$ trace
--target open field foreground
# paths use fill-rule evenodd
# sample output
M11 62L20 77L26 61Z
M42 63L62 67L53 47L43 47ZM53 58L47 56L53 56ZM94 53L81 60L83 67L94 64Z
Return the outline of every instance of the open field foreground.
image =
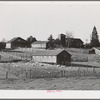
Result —
M16 51L4 52L0 52L1 57L0 70L0 89L5 90L3 89L14 90L99 90L100 88L100 60L100 56L98 56L94 54L88 54L88 51L90 50L84 49L79 49L69 48L66 50L71 53L72 57L72 62L65 66L61 65L52 65L44 63L39 63L32 61L31 54L32 56L33 51L31 52L26 49Z
M99 90L100 88L100 68L84 67L76 67L66 66L68 67L62 66L52 65L46 64L26 62L19 62L17 63L0 63L0 89L12 90Z
M8 89L13 90L100 90L100 78L94 77L73 77L69 78L65 77L66 78L49 78L51 79L46 78L32 79L20 80L12 79L4 80L0 80L0 89L1 89L5 90L3 89L10 90Z

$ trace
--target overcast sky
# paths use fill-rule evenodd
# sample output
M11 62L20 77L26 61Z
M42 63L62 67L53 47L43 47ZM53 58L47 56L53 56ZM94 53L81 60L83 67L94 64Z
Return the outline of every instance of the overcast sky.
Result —
M7 40L9 40L15 37L21 37L25 39L30 36L36 37L37 40L47 40L47 39L51 33L55 39L56 38L57 38L59 33L64 33L65 35L66 31L68 31L73 33L75 38L81 38L85 43L87 38L89 42L90 40L90 35L92 32L94 26L98 27L97 28L98 34L100 37L100 2L76 2L78 1L70 2L69 1L63 2L56 2L58 1L53 2L47 1L48 2L43 1L39 2L41 1L35 2L37 1L29 2L24 2L26 1L20 2L9 2L5 1L5 2L0 1L0 41L4 38Z

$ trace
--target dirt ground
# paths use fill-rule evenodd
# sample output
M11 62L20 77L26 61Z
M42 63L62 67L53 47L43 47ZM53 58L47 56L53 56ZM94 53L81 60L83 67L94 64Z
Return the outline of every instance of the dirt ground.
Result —
M12 79L4 80L0 80L0 89L2 90L6 89L7 90L100 90L100 78L94 77L90 76L92 77L76 77L66 78L68 77L62 78L54 78L50 79L52 78L46 79L47 78L43 79L45 78L33 79L20 80Z

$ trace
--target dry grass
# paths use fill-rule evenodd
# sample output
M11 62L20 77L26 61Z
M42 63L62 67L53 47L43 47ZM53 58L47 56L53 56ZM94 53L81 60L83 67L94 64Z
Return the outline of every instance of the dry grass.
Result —
M61 66L63 67L58 67L55 65L46 65L27 62L28 63L23 62L20 62L16 63L0 63L0 89L10 89L26 90L24 89L28 90L32 89L39 90L89 90L100 89L100 77L100 68L95 68L95 73L92 71L94 70L93 68L81 67L67 67ZM58 72L62 71L63 69L65 72L64 78L63 76L62 78L61 74L60 72L56 77L54 77ZM9 76L8 74L8 79L5 78L6 72L10 67ZM28 74L27 78L26 76L26 71ZM31 78L30 75L30 69L31 71ZM51 73L52 71L52 75Z
M92 58L96 56L94 55L88 54L88 49L81 49L69 48L67 49L72 55L72 61L74 61L72 66L65 66L67 67L61 66L57 67L57 65L49 65L37 63L27 62L26 61L14 63L0 63L0 89L24 89L22 90L26 89L45 90L84 90L99 90L100 88L100 66L99 68L100 64L99 63L87 62L87 61L91 61ZM25 52L20 52L22 53L17 52L13 52L2 54L2 58L3 57L5 61L5 59L9 59L9 56L12 57L11 62L13 58L14 59L18 60L18 59L25 60L27 55L28 60L33 52L34 51L30 52L24 48L23 51L25 50ZM8 78L7 80L6 78L6 73L9 69ZM93 67L99 67L94 69ZM87 65L89 66L91 67L87 67ZM62 72L63 70L63 74L62 76ZM84 67L81 66L85 65L84 66ZM23 56L23 59L22 58ZM88 60L87 59L88 57Z

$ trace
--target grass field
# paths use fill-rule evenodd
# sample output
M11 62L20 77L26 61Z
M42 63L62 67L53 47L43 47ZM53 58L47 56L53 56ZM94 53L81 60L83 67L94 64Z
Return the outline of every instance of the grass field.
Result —
M100 67L99 69L95 69L97 73L93 74L93 69L91 68L80 68L79 74L78 72L79 68L74 68L76 67L70 68L71 67L63 68L56 68L53 66L46 66L39 68L38 66L37 68L33 67L28 68L27 72L31 68L32 70L36 70L34 71L36 72L32 71L34 76L30 78L30 74L29 72L29 76L26 78L23 70L19 67L17 69L17 66L13 68L12 69L9 73L8 79L4 79L6 78L4 77L6 73L6 68L4 69L2 68L3 64L0 68L0 89L6 89L14 90L12 89L21 90L52 90L99 90L100 88ZM55 78L46 72L54 71L53 72L53 76L57 73L55 72L62 70L62 69L66 71L66 75L63 77L61 77L61 73L56 77ZM25 65L23 69L26 69L26 67ZM84 71L85 69L85 73L84 75ZM5 67L7 67L6 64ZM19 76L18 74L19 71ZM23 67L22 65L21 67ZM27 67L29 67L28 65Z
M70 66L51 65L49 64L38 63L30 61L28 60L31 60L31 56L34 51L35 50L31 50L31 53L29 49L23 49L23 51L19 52L21 50L14 52L0 52L1 58L2 56L1 61L8 61L5 63L0 63L0 89L28 89L47 90L87 90L99 90L100 88L100 64L95 61L95 57L98 58L97 56L92 54L88 54L89 49L82 49L70 48L65 49L72 55L72 62ZM15 62L12 60L22 60L19 62Z
M85 90L98 89L96 90L100 89L100 68L95 68L95 72L94 73L94 68L86 67L65 67L63 66L59 67L55 65L49 65L34 63L26 62L28 63L23 62L19 62L17 63L0 63L0 89L16 89L20 90L27 89L46 90L56 90L54 89L61 90L76 90L80 89ZM9 69L8 77L6 80L6 73ZM61 71L63 70L65 72L63 77ZM31 73L30 75L30 71L31 69ZM26 78L26 74L27 72L27 76Z
M28 59L26 60L31 60L31 57L35 50L34 50L31 48L18 48L20 49L11 50L10 52L6 52L0 53L2 56L2 60L6 60L5 59L7 60L13 58L14 59L21 60L22 59L23 60ZM67 50L72 56L71 55L71 60L77 62L84 62L92 60L90 59L92 58L96 55L92 55L88 54L89 50L90 49L83 49L69 48L65 48L65 50ZM10 56L12 57L9 57Z
M94 77L72 77L68 78L64 77L65 78L52 78L48 79L48 78L43 79L45 78L34 79L30 79L24 80L26 79L22 80L23 79L19 80L15 79L14 81L14 79L0 80L0 89L6 90L10 90L8 89L13 90L100 90L100 78Z

